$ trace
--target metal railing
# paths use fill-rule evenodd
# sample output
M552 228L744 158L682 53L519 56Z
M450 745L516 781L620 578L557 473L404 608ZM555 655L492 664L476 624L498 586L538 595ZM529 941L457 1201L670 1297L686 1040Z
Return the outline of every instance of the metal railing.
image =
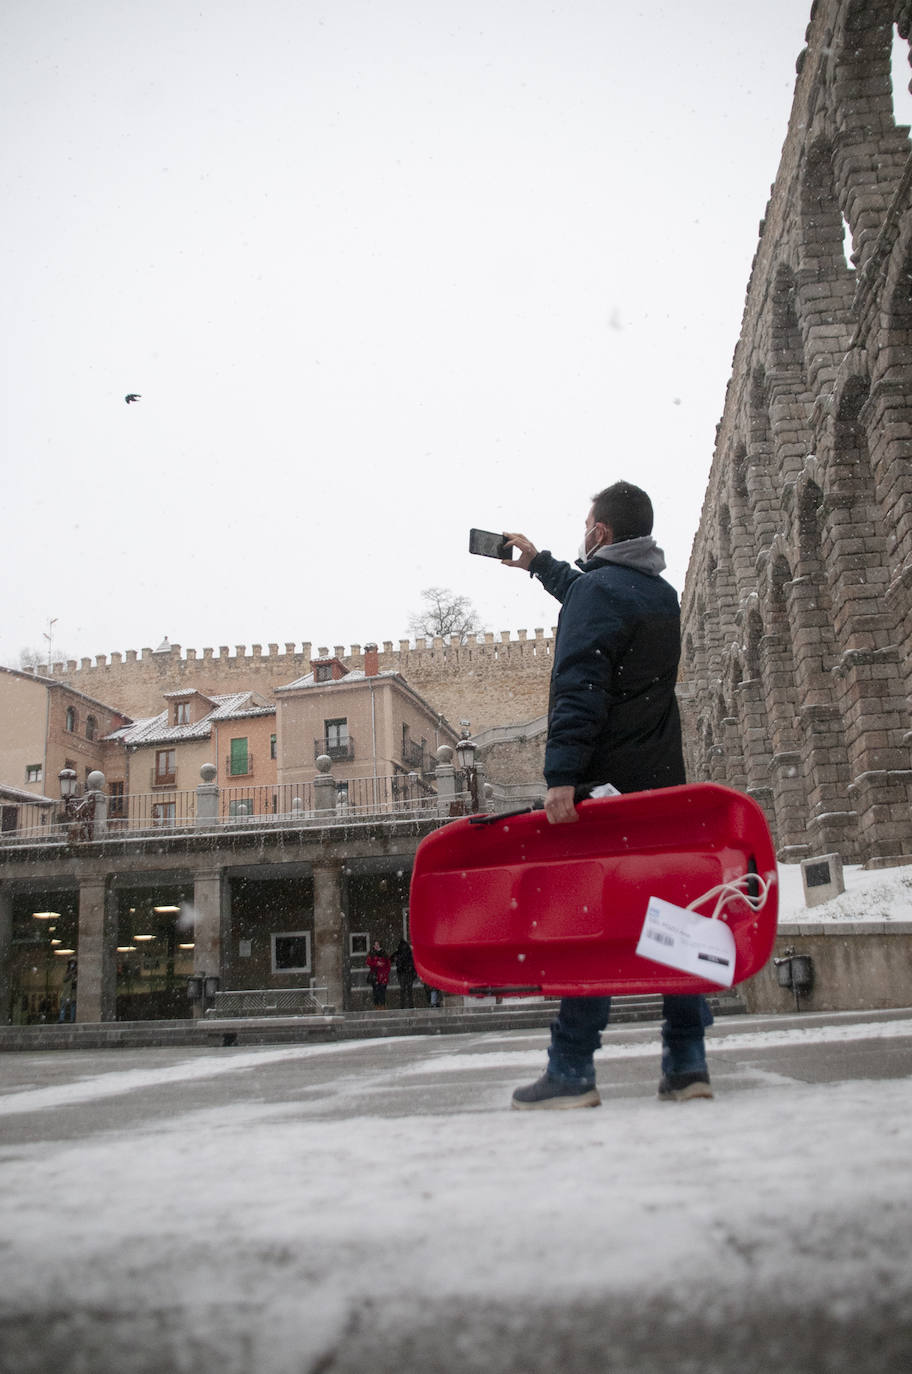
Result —
M214 994L214 1003L206 1012L207 1017L324 1014L333 1010L327 1003L327 987L323 985L304 988L246 989L218 991Z
M274 822L279 820L296 819L314 811L314 800L312 783L299 783L251 785L224 788L219 789L219 815L222 821L228 821L234 824Z
M0 832L0 845L70 843L116 836L128 833L132 835L157 834L189 829L196 824L196 791L159 790L152 793L131 793L115 797L116 809L104 815L96 808L89 822L83 825L63 812L63 804L54 810L24 805L20 807L16 828Z
M345 791L340 795L336 810L352 816L391 815L413 815L436 814L437 804L437 794L422 783L419 778L401 774L392 776L351 779L344 785Z
M23 833L36 833L45 837L50 834L59 818L58 812L63 808L54 808L37 804L3 801L0 810L0 843L13 840Z
M343 738L334 737L326 738L319 738L314 740L314 759L326 755L335 761L349 761L355 758L355 744L352 737L347 736Z
M115 834L125 831L136 833L143 831L159 832L186 828L194 824L196 815L196 790L167 790L151 793L126 793L117 799L118 807L114 815L109 810L105 827L106 833Z
M254 772L254 757L252 752L248 752L243 758L238 757L234 759L230 756L226 756L226 775L230 777L248 776Z
M399 773L393 776L358 778L336 782L332 806L318 805L317 792L312 782L219 787L217 813L210 818L198 811L198 790L159 790L148 793L127 793L108 799L114 806L99 805L91 830L78 833L72 817L65 817L62 804L58 807L4 803L3 824L9 827L0 831L0 847L27 844L73 844L81 841L176 834L203 829L222 830L344 824L376 818L392 820L425 819L440 816L438 793L420 775ZM459 794L447 810L447 815L463 813L470 808L463 794Z
M426 747L419 742L409 739L404 739L402 746L402 761L405 766L417 768L423 772L428 769L428 755Z

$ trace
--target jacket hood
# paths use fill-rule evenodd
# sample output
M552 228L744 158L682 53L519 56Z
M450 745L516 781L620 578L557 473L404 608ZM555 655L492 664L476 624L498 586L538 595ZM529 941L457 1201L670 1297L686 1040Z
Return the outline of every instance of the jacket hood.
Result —
M652 536L645 536L616 543L600 548L586 561L578 561L578 566L584 571L593 571L603 562L629 567L651 576L659 576L667 566L663 551Z

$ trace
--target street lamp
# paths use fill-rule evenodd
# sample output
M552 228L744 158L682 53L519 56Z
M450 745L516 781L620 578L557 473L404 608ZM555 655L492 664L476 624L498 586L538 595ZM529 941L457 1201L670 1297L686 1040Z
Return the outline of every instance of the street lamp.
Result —
M60 794L63 801L65 817L68 821L76 823L76 827L70 831L70 840L77 839L92 840L96 805L94 793L81 797L77 796L78 780L75 770L68 768L63 768L58 775ZM91 785L93 776L100 778L103 784L102 774L90 775L89 781Z
M74 769L64 768L59 772L58 777L61 798L67 803L71 798L75 797L78 785L77 775Z
M458 766L466 775L473 813L477 813L479 809L478 784L478 771L475 763L476 745L469 739L464 737L456 744L456 754Z

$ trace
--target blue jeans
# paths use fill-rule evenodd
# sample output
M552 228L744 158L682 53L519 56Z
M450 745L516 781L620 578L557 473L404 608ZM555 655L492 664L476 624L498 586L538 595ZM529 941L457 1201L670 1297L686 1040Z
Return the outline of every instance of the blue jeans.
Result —
M549 1075L565 1081L595 1085L594 1053L601 1045L601 1032L607 1025L610 1017L611 997L591 997L566 997L562 999L557 1018L551 1025L551 1045L549 1051ZM714 1022L704 995L666 995L663 1000L662 1051L662 1072L675 1074L706 1071L705 1028Z

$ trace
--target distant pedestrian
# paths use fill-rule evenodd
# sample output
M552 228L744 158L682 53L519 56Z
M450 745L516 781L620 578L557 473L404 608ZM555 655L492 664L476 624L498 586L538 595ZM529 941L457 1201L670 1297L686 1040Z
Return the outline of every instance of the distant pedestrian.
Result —
M369 970L369 980L372 986L373 1002L374 1007L385 1007L387 991L391 970L391 961L379 942L375 941L366 962Z
M74 1022L76 1018L77 968L77 962L76 958L69 958L61 987L60 1005L58 1021L62 1023L68 1021Z
M414 1008L413 987L416 976L416 970L411 947L407 939L403 937L394 953L393 958L396 968L399 987L400 1005L401 1009Z

